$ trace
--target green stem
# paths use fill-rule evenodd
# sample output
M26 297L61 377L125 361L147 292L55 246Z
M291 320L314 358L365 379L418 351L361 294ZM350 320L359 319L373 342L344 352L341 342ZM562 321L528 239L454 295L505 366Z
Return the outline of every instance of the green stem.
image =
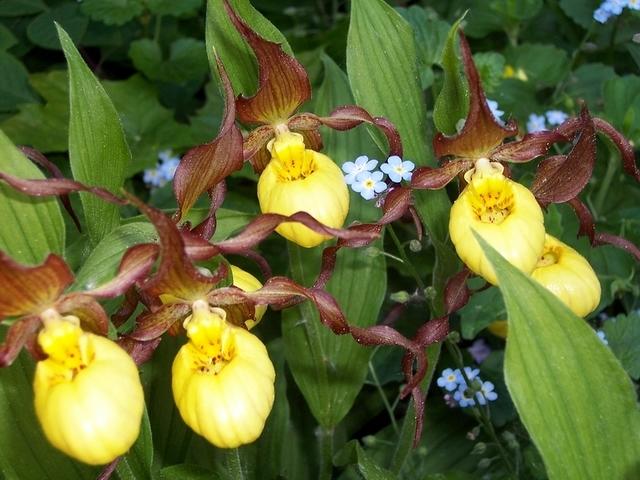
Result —
M159 40L161 32L162 19L162 15L158 15L156 18L154 33L154 37L153 39L156 44Z
M369 370L375 385L382 399L384 405L387 411L391 421L394 431L398 435L399 433L399 428L396 421L393 408L389 403L387 396L382 388L378 378L374 367L371 361L369 361Z
M390 235L393 241L397 248L399 254L403 262L408 269L412 276L413 276L422 292L426 289L426 285L419 275L412 262L410 262L406 254L406 252L395 231L393 227L389 223L386 228Z
M618 163L618 158L617 154L612 152L610 155L605 174L595 199L594 205L596 216L600 220L602 217L601 213L613 179L617 171Z
M502 444L496 433L490 418L488 409L479 408L474 406L471 409L477 420L496 445L502 459L510 473L510 477L518 479L518 475L512 464L507 451ZM465 371L462 353L457 345L448 339L445 342L448 350L461 373L466 384L470 387L472 384Z
M320 453L319 457L320 465L318 477L319 480L330 480L332 477L333 465L332 461L333 457L333 442L334 430L323 427L319 427L318 432L318 438Z

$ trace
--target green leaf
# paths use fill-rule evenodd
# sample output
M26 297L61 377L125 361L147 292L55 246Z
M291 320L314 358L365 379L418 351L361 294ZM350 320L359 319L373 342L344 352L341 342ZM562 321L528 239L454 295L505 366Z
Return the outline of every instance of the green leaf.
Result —
M165 468L160 471L160 480L212 480L214 473L210 470L197 465L185 464L181 464L177 465L173 465Z
M122 188L126 169L131 160L131 156L118 115L105 90L82 59L71 39L62 28L58 26L58 31L68 65L70 90L69 154L72 172L75 179L88 185L100 186L116 193ZM92 243L96 244L110 232L119 225L120 219L118 207L87 193L80 195L84 211L87 230Z
M53 448L45 438L37 419L33 405L33 393L32 386L34 367L34 362L24 351L10 367L0 368L0 415L3 420L0 424L0 468L3 478L26 480L53 480L63 479L93 480L98 476L99 469L90 467L75 461Z
M352 440L346 444L338 455L337 461L339 465L356 464L359 472L365 480L390 480L397 478L393 473L379 465L373 459L361 446L357 440Z
M585 28L589 28L594 24L593 13L602 3L600 0L560 0L559 4L563 11L575 22Z
M640 314L633 312L628 315L619 315L614 318L606 320L602 328L605 333L609 346L618 359L630 376L636 380L640 379Z
M202 6L203 0L182 0L178 2L174 0L147 0L147 6L150 11L158 15L181 16L191 15L197 13Z
M366 378L371 349L361 347L350 336L338 337L321 324L317 312L309 301L283 313L283 336L285 340L287 360L295 379L318 422L326 427L335 426L349 411ZM350 324L368 326L376 323L386 290L386 272L384 256L368 257L359 249L343 249L339 252L334 274L326 289L335 296ZM327 114L337 105L353 103L346 76L329 57L323 56L325 76L315 100L315 110L319 115ZM375 152L364 129L347 133L326 130L325 141L325 153L340 163L364 153ZM294 278L306 285L310 284L317 273L321 249L307 250L291 244L289 250ZM352 193L348 223L353 220L367 221L375 218L378 214L374 206ZM379 239L374 245L382 249L382 243ZM366 285L359 282L360 278L367 278Z
M130 450L120 461L117 466L116 471L117 477L121 480L152 480L153 449L152 434L148 415L145 409L142 421L140 435Z
M609 349L602 343L588 324L574 314L550 292L512 266L478 235L477 239L496 271L509 317L509 329L505 357L505 376L507 385L521 419L542 455L551 479L584 478L635 478L640 476L640 413L637 408L635 391L625 371Z
M68 147L68 131L69 115L68 92L68 77L65 71L55 70L50 72L33 74L29 77L29 83L33 88L44 100L45 104L33 103L21 105L19 113L5 120L0 126L15 144L30 145L45 153L66 151Z
M83 263L75 278L74 289L85 290L94 288L112 279L116 273L124 252L130 247L137 244L157 241L157 234L152 224L148 223L137 222L123 225L115 229L104 237Z
M445 21L438 19L434 13L428 11L424 8L414 5L408 8L397 8L398 12L408 21L414 31L414 34L420 69L421 85L422 89L426 89L431 85L433 74L431 68L434 64L440 63L440 59L451 25Z
M89 20L85 16L81 14L79 5L75 3L66 3L52 9L48 9L36 17L27 27L27 33L29 40L39 47L47 49L60 50L61 48L56 31L55 23L59 24L68 34L73 42L79 43L87 28Z
M0 4L0 17L16 17L26 15L32 15L40 12L46 9L47 5L41 0L4 0Z
M207 74L208 68L204 42L191 38L181 38L172 43L170 48L169 57L164 60L160 44L150 39L142 39L132 42L129 53L135 67L151 79L177 83L183 83L191 81L202 81Z
M133 19L144 11L144 2L141 0L84 0L81 10L93 20L100 21L108 25L122 25Z
M26 196L13 190L4 183L0 183L0 216L2 223L0 230L0 249L18 261L31 264L39 263L51 252L62 254L65 244L65 232L64 223L58 202L55 198L43 199ZM35 165L24 156L11 142L0 129L0 170L7 173L23 178L45 178Z
M0 112L15 110L21 104L34 102L36 99L28 83L28 72L21 62L12 55L6 52L0 51L0 71L2 71L2 76L0 79Z
M622 77L615 77L606 81L604 85L604 108L606 117L610 122L628 138L633 141L637 141L640 131L640 78L634 75L629 75Z
M458 31L462 17L452 25L449 31L442 55L442 67L444 71L444 82L441 90L437 97L434 105L433 118L437 130L449 135L455 134L457 130L457 125L460 120L466 118L469 106L469 99L467 83L462 68L462 63L456 52L458 41Z
M566 91L566 94L572 98L584 100L589 106L601 104L603 92L603 85L609 79L615 77L615 70L610 66L598 63L592 64L586 64L582 65L572 72L569 75Z
M473 55L474 61L478 70L485 93L490 94L494 92L499 85L503 77L503 73L505 64L505 59L501 54L494 52L484 52Z
M353 0L351 20L347 42L347 68L353 94L357 103L365 108L373 115L383 115L394 123L403 139L406 158L412 160L419 166L434 165L431 150L426 140L429 136L426 123L426 110L417 72L415 44L411 28L401 16L381 0ZM439 293L435 302L435 310L438 315L441 311L441 295L446 278L452 274L457 265L457 258L447 243L450 202L445 192L441 191L414 191L415 206L431 237L437 255L433 285Z
M461 332L464 339L473 339L482 330L495 320L506 320L506 312L499 290L493 287L486 290L475 293L471 298L465 307L458 311L461 318Z
M9 28L2 24L0 24L0 50L7 50L18 43L18 40Z
M215 133L222 108L215 103L219 98L211 88L207 88L208 104L191 119L191 124L178 123L175 119L173 111L163 106L158 99L155 87L140 75L135 75L124 81L105 81L104 86L121 118L127 141L132 153L133 161L129 163L126 175L128 177L147 168L154 168L158 162L158 152L169 149L179 152L197 144L210 140Z
M511 47L506 50L505 55L507 62L515 69L523 69L529 79L528 81L532 83L538 88L554 86L566 75L569 65L569 59L567 53L563 50L551 45L537 44L530 44L526 43L515 47Z
M223 62L236 94L250 95L256 90L258 83L258 75L257 64L252 51L236 30L218 0L207 0L206 29L206 49L209 62L214 78L218 78L215 56L217 53ZM254 8L248 0L231 0L229 2L241 18L256 32L266 39L275 42L281 43L285 52L291 55L292 51L287 41L280 31Z

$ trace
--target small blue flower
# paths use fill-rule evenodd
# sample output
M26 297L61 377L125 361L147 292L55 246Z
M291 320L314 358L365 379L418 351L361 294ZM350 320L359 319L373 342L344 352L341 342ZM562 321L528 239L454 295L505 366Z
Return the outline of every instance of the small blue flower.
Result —
M464 408L468 407L475 406L476 403L473 397L473 391L465 386L464 385L459 387L454 394L454 398L458 403L460 407Z
M547 130L545 120L545 115L539 115L532 113L529 117L528 121L526 125L528 133L532 133L540 131Z
M487 99L487 104L490 110L494 117L500 124L505 124L501 118L505 111L499 110L499 106L497 101Z
M607 340L605 332L602 330L597 330L596 333L599 339L606 345L608 345L608 340Z
M613 15L620 15L627 2L626 0L605 0L599 7L607 11Z
M159 152L158 154L158 158L161 160L166 162L167 161L173 157L172 152L173 154L172 150L168 149L169 150L164 150Z
M154 169L148 169L144 171L143 177L143 181L148 185L152 187L161 187L165 182L163 177L157 169L153 168Z
M545 113L548 124L553 126L562 124L569 117L565 112L558 110L550 110Z
M493 383L489 381L482 382L479 392L476 393L476 398L477 402L481 405L485 405L489 401L495 401L499 395L494 391L495 387Z
M447 368L442 371L441 376L437 380L437 385L440 387L445 389L450 392L458 389L460 372L458 369L454 370L450 368Z
M470 382L473 382L474 379L478 378L479 373L479 369L474 369L468 366L463 368L466 375ZM466 386L466 382L464 377L461 372L457 369L458 372L460 385L462 385Z
M176 157L172 157L162 161L158 169L159 172L166 182L172 181L180 161L180 159Z
M631 9L632 10L640 10L640 0L627 0L627 5L626 3L627 8Z
M356 180L356 178L360 173L373 171L376 167L379 161L372 159L370 161L368 157L363 155L356 158L354 162L349 161L344 163L342 166L342 170L346 173L345 178L345 183L349 185L353 184Z
M594 20L595 20L599 23L603 24L607 22L607 21L611 16L611 14L606 10L601 7L594 11L593 16Z
M360 173L356 176L356 180L351 186L354 191L360 193L363 198L367 200L373 199L375 195L382 192L387 189L387 184L382 181L383 173L379 171L372 172L366 171Z
M466 349L472 357L476 363L480 364L491 354L491 349L484 339L480 338L475 340L471 346Z
M412 172L416 165L410 161L403 161L398 155L393 155L388 158L387 162L381 165L381 170L388 175L391 180L396 183L399 183L403 180L409 181L412 176Z

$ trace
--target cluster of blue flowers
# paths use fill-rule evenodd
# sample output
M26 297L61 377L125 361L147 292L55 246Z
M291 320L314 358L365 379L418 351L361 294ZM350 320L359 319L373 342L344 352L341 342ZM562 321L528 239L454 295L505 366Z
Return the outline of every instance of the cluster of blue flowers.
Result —
M464 367L464 372L471 385L468 385L466 380L460 369L454 369L448 368L443 370L440 377L437 380L437 385L446 391L445 400L450 407L458 406L464 408L479 405L485 405L491 401L495 401L498 397L493 383L488 381L482 381L479 376L479 369L474 369L470 367Z
M625 7L632 10L640 10L640 0L606 0L601 3L598 9L595 10L592 17L598 22L603 24L607 22L610 17L620 15Z
M148 186L152 187L159 188L165 185L169 182L172 181L180 161L180 158L176 156L172 156L172 152L169 150L159 152L158 157L160 161L156 168L144 170L143 180Z
M380 170L373 170L378 166L378 161L363 155L356 158L354 162L348 161L343 164L342 169L345 173L345 182L351 186L352 190L360 194L364 199L368 200L372 199L378 194L384 192L387 188L387 183L383 180L384 174L388 175L390 181L396 183L410 180L415 166L413 162L407 160L403 161L398 155L390 156L387 161L380 166Z
M558 110L550 110L541 116L534 113L530 115L526 125L528 133L532 133L547 130L551 127L562 124L569 117L565 112Z

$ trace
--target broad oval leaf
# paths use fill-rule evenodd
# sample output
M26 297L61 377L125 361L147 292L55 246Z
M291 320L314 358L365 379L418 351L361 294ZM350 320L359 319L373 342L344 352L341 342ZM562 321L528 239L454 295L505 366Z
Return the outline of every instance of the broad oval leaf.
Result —
M87 185L104 187L117 195L123 185L126 170L131 159L129 148L126 142L119 116L105 90L84 62L69 36L61 27L57 25L59 37L67 60L69 73L70 95L69 150L70 163L74 178ZM91 242L95 245L110 232L120 224L120 217L118 207L89 194L81 193L80 195L85 217L85 222Z
M605 346L585 321L575 315L551 293L513 267L480 237L475 235L497 273L509 319L509 334L507 340L505 364L506 384L521 418L542 456L551 479L605 478L609 479L640 478L640 417L634 388L628 376L609 348Z
M426 110L416 65L416 53L414 36L410 26L401 16L382 0L353 0L352 5L351 20L347 42L347 69L355 100L371 114L384 116L394 123L403 139L406 158L414 161L417 166L434 166L433 155L427 142ZM433 285L439 292L435 307L437 316L443 313L441 302L444 283L449 276L455 272L457 264L456 256L447 244L450 203L444 190L434 191L414 191L414 197L416 210L427 227L436 250L437 259Z
M288 364L317 421L325 427L335 426L349 411L366 378L371 349L359 345L349 336L338 336L322 325L315 307L310 302L306 302L283 313L283 334ZM351 325L368 326L376 323L386 290L386 270L384 256L371 257L365 256L362 250L346 248L339 251L334 274L326 289L336 298ZM353 103L346 76L330 58L325 56L323 60L325 75L324 81L315 98L315 109L318 114L327 114L337 105ZM340 164L363 153L375 156L379 153L364 130L358 129L350 132L325 131L324 140L326 147L325 153ZM290 244L290 260L294 279L305 285L312 284L320 262L320 247L310 251ZM379 214L373 206L352 192L348 222L353 220L366 221L375 219ZM373 244L382 249L381 239ZM368 278L366 283L361 282L361 278Z
M0 230L0 250L4 251L18 262L33 264L39 263L51 252L60 254L64 251L65 239L65 230L64 223L59 205L56 199L52 198L45 199L26 196L0 182L0 216L2 223ZM0 129L0 171L24 178L45 178L39 169L18 150Z

